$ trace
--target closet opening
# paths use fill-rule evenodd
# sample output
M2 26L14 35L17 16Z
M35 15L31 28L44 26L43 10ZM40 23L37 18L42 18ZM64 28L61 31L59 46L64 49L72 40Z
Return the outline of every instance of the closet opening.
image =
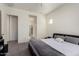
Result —
M9 27L8 25L9 29L9 41L17 41L18 43L18 16L12 15L8 15L9 17Z
M29 18L30 22L29 29L29 35L30 39L35 38L37 38L37 16L30 15Z

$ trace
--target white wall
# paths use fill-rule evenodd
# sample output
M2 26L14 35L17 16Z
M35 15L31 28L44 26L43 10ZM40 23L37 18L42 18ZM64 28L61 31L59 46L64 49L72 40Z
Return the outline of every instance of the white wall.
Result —
M0 12L0 36L1 34L1 10Z
M46 21L45 17L46 19L46 17L42 15L39 15L37 18L37 37L40 38L45 38L47 35L47 27L46 24L47 26Z
M5 40L4 44L5 43L6 45L8 37L7 36L7 27L6 14L7 11L6 8L3 4L0 4L1 17L1 34L4 34L3 37Z
M47 25L48 35L51 36L52 36L53 33L64 33L68 34L79 35L79 4L64 4L64 5L53 12L47 15ZM53 24L48 24L49 19L53 18L51 19L53 19Z
M37 38L44 38L46 35L46 25L45 16L41 14L30 12L23 10L11 8L7 7L3 5L0 5L0 9L2 10L2 34L6 34L2 37L4 37L5 41L9 41L9 37L8 28L7 24L8 26L8 19L7 21L8 17L7 15L14 15L18 16L18 42L27 42L29 38L29 15L33 15L37 16Z

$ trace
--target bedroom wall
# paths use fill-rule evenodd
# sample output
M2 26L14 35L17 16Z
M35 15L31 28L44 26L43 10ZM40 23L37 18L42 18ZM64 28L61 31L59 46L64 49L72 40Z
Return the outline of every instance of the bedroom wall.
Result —
M4 37L5 41L9 41L9 37L8 33L9 35L8 29L8 25L7 27L8 23L8 15L14 15L18 16L18 41L19 43L24 42L30 41L29 40L29 15L32 15L37 16L37 38L44 38L46 35L46 28L45 15L44 15L37 13L30 12L23 10L13 8L7 7L3 5L0 5L1 6L2 14L2 34L6 34L2 37ZM42 20L43 20L43 21L42 22Z
M65 4L63 5L59 8L52 12L47 15L47 28L48 36L52 36L54 32L55 33L63 33L68 34L79 35L79 4L75 4L71 3L73 4ZM48 21L49 23L49 19L53 19L53 24L49 24Z
M1 34L5 34L3 35L2 35L5 40L4 42L6 45L7 41L7 29L6 31L7 27L6 24L8 23L4 20L6 20L5 16L6 18L6 11L7 13L6 7L2 4L0 4L1 17Z

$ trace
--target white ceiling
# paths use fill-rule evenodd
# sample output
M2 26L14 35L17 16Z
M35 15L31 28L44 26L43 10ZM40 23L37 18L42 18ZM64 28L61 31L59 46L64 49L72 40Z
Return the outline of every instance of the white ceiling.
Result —
M27 10L32 12L36 12L40 13L47 14L52 11L54 10L63 4L64 3L6 3L6 5L10 7L22 9Z

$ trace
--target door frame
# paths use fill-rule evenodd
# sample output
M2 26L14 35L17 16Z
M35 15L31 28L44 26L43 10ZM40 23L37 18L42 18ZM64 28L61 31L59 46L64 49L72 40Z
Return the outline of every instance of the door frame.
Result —
M9 25L8 26L9 26L9 29L8 29L9 35L8 36L9 36L8 40L9 39L9 41L12 41L10 40L10 18L11 16L16 16L18 21L18 16L17 15L8 15ZM17 37L17 41L18 41L18 37ZM17 21L17 23L19 22ZM17 29L17 30L19 30ZM17 36L19 36L17 35ZM18 26L18 25L17 25ZM18 34L18 33L17 33Z
M33 31L33 37L35 35L35 38L37 38L37 16L34 15L29 15L29 19L30 19L30 17L33 17L34 18L34 20L36 22L35 28L36 28L36 31L35 31L36 33L34 33L34 31ZM30 27L29 27L29 34L30 34ZM29 37L31 36L29 35ZM30 26L30 25L29 26Z

